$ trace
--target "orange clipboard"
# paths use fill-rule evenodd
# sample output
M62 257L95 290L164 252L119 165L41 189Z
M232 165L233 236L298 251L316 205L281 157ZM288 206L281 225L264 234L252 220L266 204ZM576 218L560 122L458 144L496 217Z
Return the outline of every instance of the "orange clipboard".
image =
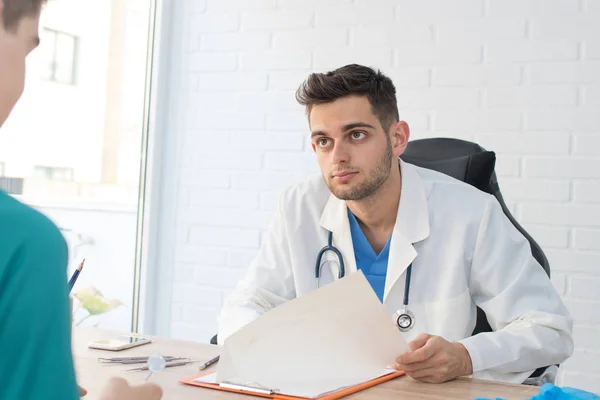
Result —
M275 393L269 394L255 391L250 389L246 390L240 389L235 389L221 386L217 383L195 382L194 380L202 376L217 373L215 372L208 372L181 379L179 382L184 384L211 389L268 398L276 400L304 400L308 398L287 395L280 393ZM366 382L342 389L314 399L316 400L335 400L350 395L396 378L406 374L402 371L394 371L382 376Z

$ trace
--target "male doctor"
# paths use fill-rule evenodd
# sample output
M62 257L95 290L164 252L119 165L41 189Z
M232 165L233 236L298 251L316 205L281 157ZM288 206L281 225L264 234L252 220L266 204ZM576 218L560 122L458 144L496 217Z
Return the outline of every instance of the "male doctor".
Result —
M393 82L381 73L360 65L347 65L331 72L311 74L296 93L297 100L307 108L312 143L322 174L285 191L263 244L248 272L227 301L219 318L219 342L262 314L286 301L317 289L315 266L317 256L332 234L332 244L341 252L347 275L361 269L391 317L403 307L409 265L411 269L407 308L414 316L414 326L404 334L412 351L398 355L396 367L416 379L428 382L443 382L465 375L481 378L522 383L536 368L564 362L573 352L572 319L548 277L532 255L529 243L508 220L495 198L469 185L442 174L406 163L399 159L409 141L409 126L399 119ZM328 251L319 284L324 285L339 277L335 254ZM494 332L471 335L476 323L476 305L483 309Z

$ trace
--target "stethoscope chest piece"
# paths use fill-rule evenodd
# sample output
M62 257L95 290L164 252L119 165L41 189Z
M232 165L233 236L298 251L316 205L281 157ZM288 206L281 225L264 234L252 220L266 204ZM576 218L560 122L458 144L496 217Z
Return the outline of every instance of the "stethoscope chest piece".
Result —
M414 327L415 321L415 317L413 313L404 306L403 308L397 311L394 315L394 319L398 328L402 332L406 332L410 330Z

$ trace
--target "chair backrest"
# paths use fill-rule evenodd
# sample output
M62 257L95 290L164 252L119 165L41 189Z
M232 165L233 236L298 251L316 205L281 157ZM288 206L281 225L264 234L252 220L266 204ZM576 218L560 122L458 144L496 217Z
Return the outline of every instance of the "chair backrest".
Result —
M401 158L405 161L412 164L441 172L467 183L483 191L494 195L500 204L505 214L511 222L525 237L530 243L532 254L548 275L550 276L549 262L541 248L537 243L523 228L515 219L506 205L500 191L495 172L495 152L486 150L475 143L453 138L429 138L410 141ZM492 331L484 312L477 307L477 321L473 334Z

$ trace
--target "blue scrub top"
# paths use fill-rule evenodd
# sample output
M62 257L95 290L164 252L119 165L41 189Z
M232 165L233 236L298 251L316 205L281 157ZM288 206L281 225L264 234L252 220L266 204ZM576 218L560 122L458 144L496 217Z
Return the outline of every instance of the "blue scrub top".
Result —
M371 286L379 298L382 303L383 299L388 262L390 241L391 241L391 235L382 251L377 255L365 236L354 214L348 208L348 214L357 268L363 272Z
M66 270L68 258L67 243L57 228L49 219L0 190L0 361L0 396L1 400L21 400L44 399L79 400L79 396L72 357L71 328Z

